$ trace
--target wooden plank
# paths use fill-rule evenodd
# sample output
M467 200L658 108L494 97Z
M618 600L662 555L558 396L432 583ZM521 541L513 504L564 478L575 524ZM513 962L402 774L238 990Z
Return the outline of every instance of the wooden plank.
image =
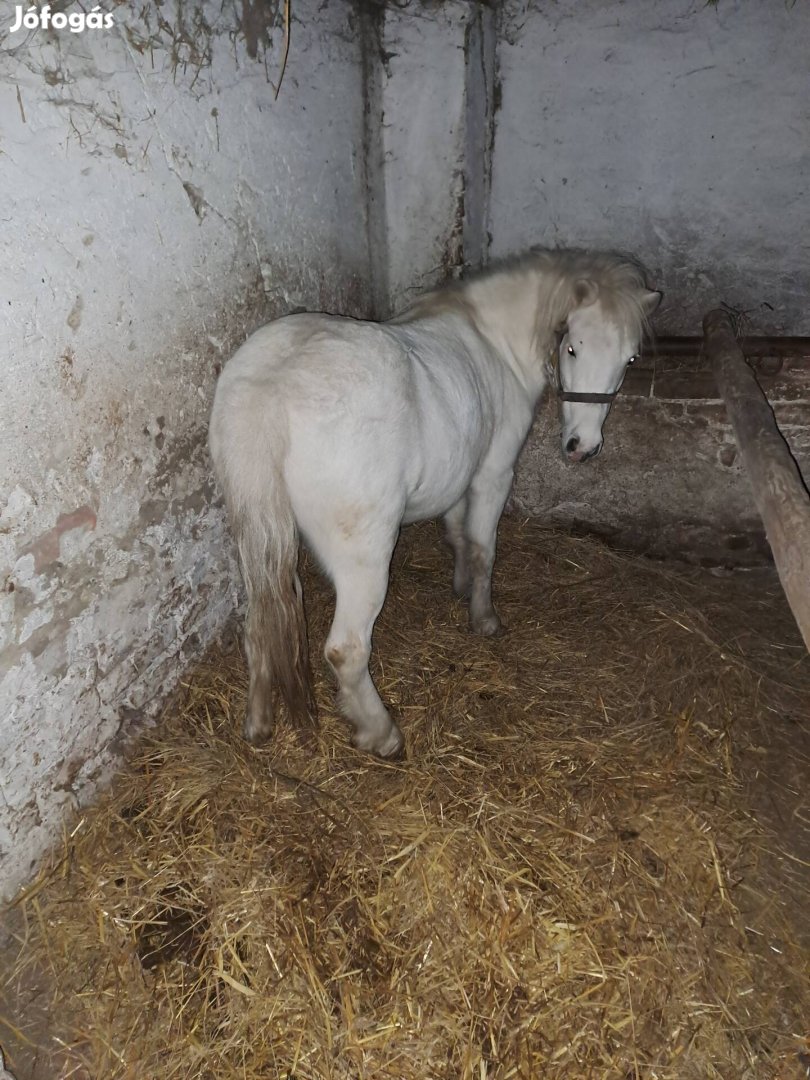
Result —
M810 651L810 496L790 450L776 423L773 412L735 338L731 322L725 310L717 309L708 313L703 320L705 353L711 364L734 431L736 441L750 480L756 505L763 522L782 585L806 646Z
M752 357L810 356L810 337L797 337L749 336L739 339L739 343L745 354ZM692 336L671 336L663 335L655 337L655 350L662 355L675 356L698 356L703 349L704 338Z

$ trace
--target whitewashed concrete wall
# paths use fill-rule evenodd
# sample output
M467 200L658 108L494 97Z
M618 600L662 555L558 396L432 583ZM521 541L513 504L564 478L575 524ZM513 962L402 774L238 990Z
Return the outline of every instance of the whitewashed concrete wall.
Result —
M386 286L381 315L400 311L419 293L454 274L460 263L464 215L465 117L465 44L475 6L464 0L449 0L439 5L428 5L416 0L410 4L389 6L378 18L378 89L374 105L380 130L377 150L381 167L376 177L384 209L378 243L385 252L385 266L379 271L385 278Z
M7 35L12 6L0 31L0 179L3 243L0 265L0 803L0 894L9 896L59 829L66 805L83 804L110 773L119 740L176 683L186 665L220 629L233 607L237 578L205 451L205 430L215 376L223 360L257 323L296 305L360 314L368 313L362 79L359 38L350 4L296 0L289 61L277 100L272 86L281 66L283 34L277 26L264 50L261 17L268 4L135 4L114 5L115 29L74 34L66 30Z
M723 300L749 313L757 332L810 333L810 197L810 118L807 107L810 84L810 3L723 1L708 6L704 0L507 0L502 4L498 56L502 101L497 117L489 225L492 235L491 256L503 256L531 244L620 248L640 255L666 294L659 325L673 332L699 333L701 313Z
M478 0L401 0L372 10L374 15L366 18L366 59L368 67L369 179L376 309L380 317L400 311L420 293L485 261L488 242L486 228L495 105L496 24L495 8Z

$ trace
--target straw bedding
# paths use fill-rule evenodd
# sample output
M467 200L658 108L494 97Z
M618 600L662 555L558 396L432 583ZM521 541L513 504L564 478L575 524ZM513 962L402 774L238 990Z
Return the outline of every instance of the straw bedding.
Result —
M351 750L320 655L332 610L329 588L308 570L305 581L322 728L309 742L282 722L270 747L255 751L238 737L247 682L240 650L222 649L188 677L184 692L100 805L77 820L48 868L21 902L26 939L10 984L32 966L46 973L53 992L53 1035L64 1041L63 1075L98 1078L288 1078L292 1080L511 1078L785 1078L803 1075L810 1002L797 906L787 899L799 858L767 856L781 844L751 814L742 777L764 723L801 724L810 713L810 668L775 581L664 568L526 523L503 521L494 592L509 633L492 641L468 634L465 608L449 594L450 558L433 524L407 529L396 554L391 589L376 632L373 674L407 733L407 760L382 764Z

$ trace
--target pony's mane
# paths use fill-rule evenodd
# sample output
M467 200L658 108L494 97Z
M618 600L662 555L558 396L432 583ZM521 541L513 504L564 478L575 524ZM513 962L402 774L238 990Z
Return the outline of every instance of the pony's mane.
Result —
M649 322L643 302L647 287L643 267L629 256L612 252L592 252L576 249L535 249L523 255L498 261L464 279L449 282L418 297L396 321L452 311L472 313L472 305L469 294L471 287L491 279L513 276L517 281L529 274L539 273L548 279L548 288L540 290L537 318L538 326L556 326L575 305L575 293L578 282L591 281L598 289L599 299L607 315L639 335L649 330Z

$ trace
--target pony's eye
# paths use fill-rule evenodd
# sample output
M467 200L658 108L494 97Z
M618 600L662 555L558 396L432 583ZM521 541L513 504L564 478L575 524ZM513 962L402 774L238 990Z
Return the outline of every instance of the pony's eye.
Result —
M638 358L638 354L631 356L628 361L628 364L633 364Z
M570 356L575 357L576 353L573 347L569 344L567 348L567 352Z

